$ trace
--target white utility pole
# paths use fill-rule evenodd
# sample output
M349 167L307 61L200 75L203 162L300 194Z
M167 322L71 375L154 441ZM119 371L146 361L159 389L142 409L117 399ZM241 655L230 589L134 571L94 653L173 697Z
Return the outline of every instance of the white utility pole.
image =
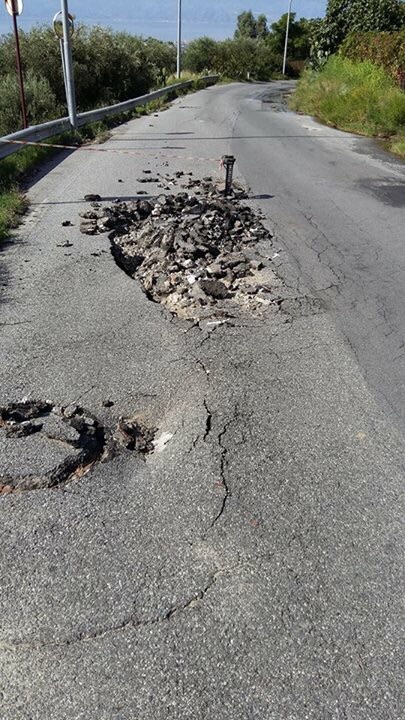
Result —
M181 78L181 55L182 49L181 51L182 33L182 0L178 0L178 9L177 32L177 78Z
M285 75L286 71L287 56L288 46L289 33L290 19L291 14L292 0L289 1L289 6L287 18L286 34L285 39L285 45L283 63L283 75Z
M72 126L77 129L77 112L75 94L75 88L73 68L72 48L71 43L71 22L68 10L68 0L61 0L61 8L63 28L63 45L65 65L67 102L70 122Z

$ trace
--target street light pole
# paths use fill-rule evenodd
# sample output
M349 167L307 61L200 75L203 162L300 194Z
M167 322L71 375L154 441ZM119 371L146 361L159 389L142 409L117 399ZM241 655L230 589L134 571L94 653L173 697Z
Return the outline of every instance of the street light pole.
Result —
M73 69L73 62L71 40L71 31L68 7L68 0L61 0L61 9L63 29L63 43L65 66L66 86L67 102L70 122L73 128L77 129L77 112L75 94L75 89Z
M177 78L181 78L181 53L182 31L182 0L178 0L178 9L177 32Z
M287 54L288 48L289 31L290 21L292 2L292 0L289 1L289 6L287 18L286 34L285 39L285 45L283 63L283 75L287 74L286 73Z

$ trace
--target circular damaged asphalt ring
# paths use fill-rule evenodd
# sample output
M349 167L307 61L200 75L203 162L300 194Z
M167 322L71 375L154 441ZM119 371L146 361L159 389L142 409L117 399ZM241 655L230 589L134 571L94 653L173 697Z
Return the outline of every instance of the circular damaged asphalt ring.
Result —
M15 491L30 491L55 487L65 483L74 478L83 476L103 455L106 445L105 431L98 420L82 408L76 406L70 409L59 408L47 402L25 401L0 408L0 495Z

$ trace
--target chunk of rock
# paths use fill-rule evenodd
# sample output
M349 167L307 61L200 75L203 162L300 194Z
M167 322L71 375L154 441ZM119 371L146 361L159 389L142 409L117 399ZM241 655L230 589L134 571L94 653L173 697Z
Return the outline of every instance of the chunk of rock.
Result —
M86 220L81 222L80 227L80 232L83 234L92 235L96 235L98 231L97 221L95 220Z
M215 299L224 299L228 296L229 292L226 286L219 280L208 279L204 279L200 281L200 286L205 293L207 295Z
M209 265L208 265L206 269L208 274L211 276L221 277L225 274L225 270L223 265L221 263L217 262L218 263L213 263Z

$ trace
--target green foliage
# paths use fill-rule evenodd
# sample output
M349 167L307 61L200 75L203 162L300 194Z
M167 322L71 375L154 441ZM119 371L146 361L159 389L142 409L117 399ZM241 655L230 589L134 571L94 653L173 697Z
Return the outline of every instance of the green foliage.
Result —
M287 19L287 12L280 19L272 24L269 31L266 16L262 14L255 18L251 10L242 13L238 16L234 42L249 41L256 45L242 46L241 62L240 67L234 53L239 51L240 47L230 45L231 41L227 41L228 45L219 44L218 51L219 59L217 63L217 70L226 66L228 74L232 77L245 77L247 72L256 79L267 80L281 71L285 42ZM311 35L313 31L314 21L303 18L297 22L295 13L291 13L290 20L288 52L288 58L291 62L288 66L288 73L294 76L298 74L303 64L292 61L303 61L309 58L311 45ZM251 54L249 61L245 56L245 47L248 47Z
M237 24L234 36L235 39L257 39L262 40L266 39L269 34L266 15L262 14L258 15L257 20L251 10L248 11L245 11L239 14L237 18Z
M146 40L123 33L118 33L99 27L90 28L78 25L73 40L73 57L78 109L83 111L118 102L146 93L154 87L162 85L176 67L176 49L172 43L165 43L150 38ZM28 32L21 31L20 38L23 69L27 81L28 109L31 120L36 123L66 113L64 83L59 43L50 27L35 27ZM10 35L0 38L0 80L2 90L0 101L0 123L11 131L20 128L19 111L15 110L16 85L11 81L15 74L15 55L14 38ZM2 119L1 113L9 98L13 112ZM45 98L40 103L40 90Z
M259 81L266 81L278 75L281 71L283 58L272 50L266 42L258 42L255 49L255 53L253 57L254 63L252 73L253 78Z
M249 38L241 38L236 40L228 40L216 43L216 50L213 62L214 64L213 69L220 74L232 79L241 80L251 79L262 80L269 80L275 73L279 71L282 65L282 58L274 54L265 41L256 40Z
M109 30L99 27L89 28L83 26L78 28L74 38L73 48L74 68L78 106L79 110L85 110L122 101L140 94L145 94L154 83L153 69L148 61L145 46L142 40L125 33L114 33Z
M42 122L53 116L57 116L61 110L57 104L56 98L47 80L43 77L36 76L32 70L29 70L25 79L25 90L28 113L29 124L38 123ZM15 132L17 128L16 123L21 129L20 110L20 100L19 89L15 72L0 77L0 136Z
M232 79L245 79L268 80L281 72L286 30L287 14L283 15L269 30L266 16L262 14L255 18L251 10L243 12L238 16L234 39L216 43L208 38L203 38L191 43L185 54L185 66L196 71L209 68ZM314 21L303 19L296 21L296 15L292 12L291 17L289 38L288 73L296 77L310 53L310 37Z
M237 39L217 42L207 38L201 38L192 42L186 49L184 56L184 67L189 71L196 73L208 73L213 72L229 79L240 80L252 79L264 81L269 80L281 72L282 64L282 53L274 51L267 39L262 40L244 37ZM300 74L291 62L288 66L291 75Z
M376 33L377 32L357 33L350 33L343 43L340 48L340 54L349 59L359 61L368 60L384 68L387 73L397 80L401 74L405 72L405 30L400 31Z
M398 155L403 158L405 158L405 136L404 139L396 141L391 142L389 148L392 152Z
M340 45L350 32L387 31L401 30L404 26L405 20L404 4L403 0L328 0L325 18L318 23L313 39L313 50L314 64L322 64L324 58L336 52Z
M257 18L256 23L257 34L257 38L260 40L264 40L268 37L269 33L266 16L264 14L260 14Z
M187 47L184 53L183 62L185 69L193 73L201 73L213 68L215 64L215 60L217 44L215 41L208 37L202 37L191 42Z
M356 62L337 56L332 56L326 63L320 72L306 70L292 99L292 107L312 115L333 126L371 136L393 136L392 146L403 141L405 137L405 94L400 91L384 70L369 62Z
M10 228L15 227L18 222L19 217L22 215L26 207L26 202L21 193L16 190L11 190L3 194L0 194L0 242L4 240L8 237Z
M217 43L215 59L215 67L218 72L234 79L246 79L249 73L252 73L254 69L254 61L256 48L256 44L254 40L250 38L241 38L237 40L228 40Z
M257 22L251 10L245 11L239 14L237 18L237 26L234 35L235 39L253 39L257 38L258 34Z
M169 76L175 72L177 61L177 51L174 43L160 41L153 38L148 38L144 43L144 49L146 56L147 62L150 66L153 79L154 86L164 86Z
M290 20L288 50L288 57L292 59L306 59L309 57L311 44L311 34L313 26L313 21L303 18L296 22L296 13L291 13ZM271 25L271 32L268 39L269 46L276 54L283 54L284 50L287 21L288 13L284 13L279 20Z

